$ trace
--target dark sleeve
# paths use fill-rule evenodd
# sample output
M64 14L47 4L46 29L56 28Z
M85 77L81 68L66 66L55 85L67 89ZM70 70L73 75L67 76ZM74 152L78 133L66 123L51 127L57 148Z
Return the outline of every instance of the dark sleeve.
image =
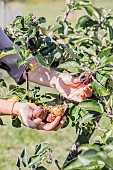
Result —
M17 65L15 61L14 60L14 59L18 59L19 57L18 55L12 54L10 55L8 55L2 58L0 58L0 68L2 68L6 70L9 74L16 82L16 83L20 84L24 82L24 81L22 77L22 75L24 71L24 65L23 65L19 67ZM0 30L0 50L3 50L8 47L13 47L13 43L7 36L2 29L1 27ZM27 64L28 63L35 58L33 57L32 57L28 60Z

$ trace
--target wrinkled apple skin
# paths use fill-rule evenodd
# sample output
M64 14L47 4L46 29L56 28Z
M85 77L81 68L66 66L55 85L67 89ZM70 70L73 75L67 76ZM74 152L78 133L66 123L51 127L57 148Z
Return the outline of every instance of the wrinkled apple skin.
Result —
M41 121L45 121L49 123L53 122L57 116L61 116L61 118L64 114L64 110L62 106L60 105L56 105L58 106L46 106L45 108L42 106L37 106L37 109L33 111L33 117L35 118L39 118L43 120Z
M50 115L49 113L46 119L46 122L50 123L54 121L57 116L54 115L50 113Z
M55 119L57 116L61 116L61 118L64 114L64 110L62 106L60 105L56 105L58 106L49 106L45 107L46 113L47 111L47 116L46 121L50 123L55 120Z
M43 120L45 120L47 116L47 113L43 106L37 106L37 108L38 109L34 110L33 115L34 118L39 118Z
M60 105L56 105L58 106L54 106L52 110L52 114L54 114L56 116L63 116L64 114L64 110L62 106Z

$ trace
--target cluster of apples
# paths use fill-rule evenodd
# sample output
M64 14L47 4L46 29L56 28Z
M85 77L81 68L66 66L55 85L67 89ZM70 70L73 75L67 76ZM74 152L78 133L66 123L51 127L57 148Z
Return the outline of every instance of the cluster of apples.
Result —
M38 107L37 110L34 111L34 117L36 117L37 119L37 117L41 118L44 122L46 122L50 123L55 120L56 117L59 116L63 117L64 113L64 110L62 106L61 105L58 105L54 106L45 106L47 107L41 106L36 106Z

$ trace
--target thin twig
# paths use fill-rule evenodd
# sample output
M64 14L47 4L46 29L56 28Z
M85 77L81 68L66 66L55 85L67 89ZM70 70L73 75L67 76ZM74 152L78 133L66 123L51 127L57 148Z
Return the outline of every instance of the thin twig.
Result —
M106 16L101 22L100 20L100 23L96 25L94 33L95 36L98 37L98 33L99 27L103 26L101 25L104 24L107 19L109 15L110 11L109 11Z
M68 45L63 42L65 41L60 41L62 40L55 35L51 35L52 39L56 41L59 45L61 45L62 48L68 48Z
M100 131L105 132L106 132L106 129L100 127L98 122L95 121L96 126L94 127Z
M66 21L68 16L71 11L72 10L68 8L66 12L65 11L63 21L65 22Z

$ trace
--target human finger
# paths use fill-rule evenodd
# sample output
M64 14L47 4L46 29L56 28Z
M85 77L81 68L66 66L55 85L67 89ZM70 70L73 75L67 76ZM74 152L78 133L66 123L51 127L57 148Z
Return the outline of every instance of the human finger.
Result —
M64 125L64 124L66 120L66 116L63 116L61 120L60 119L60 124L63 125Z
M34 119L33 121L38 127L39 125L42 121L42 119L38 118L36 119Z
M86 97L91 97L92 93L92 88L91 88L88 86L87 86L83 88L83 92L85 93Z
M87 86L92 89L92 85L90 84L87 85Z
M62 116L64 117L60 120L60 124L53 130L56 131L61 128L64 124L66 119L66 116Z
M60 125L58 125L55 129L54 127L53 131L56 131L62 127L61 123Z
M79 89L80 90L72 89L69 96L68 97L69 100L72 100L76 102L80 102L84 100L85 98L86 100L85 92L84 94L83 90Z
M41 123L38 127L38 129L42 130L51 131L49 130L54 130L58 125L61 118L61 116L57 116L59 117L56 117L54 121L50 123Z
M82 102L82 101L86 100L86 96L85 93L83 93L79 95L78 98L78 102Z
M26 126L34 129L37 128L37 122L36 124L33 120L29 119L28 118L26 125L25 123Z
M80 81L79 77L73 77L72 79L72 83L71 81L69 85L71 87L75 87L75 88L81 85L82 82Z

